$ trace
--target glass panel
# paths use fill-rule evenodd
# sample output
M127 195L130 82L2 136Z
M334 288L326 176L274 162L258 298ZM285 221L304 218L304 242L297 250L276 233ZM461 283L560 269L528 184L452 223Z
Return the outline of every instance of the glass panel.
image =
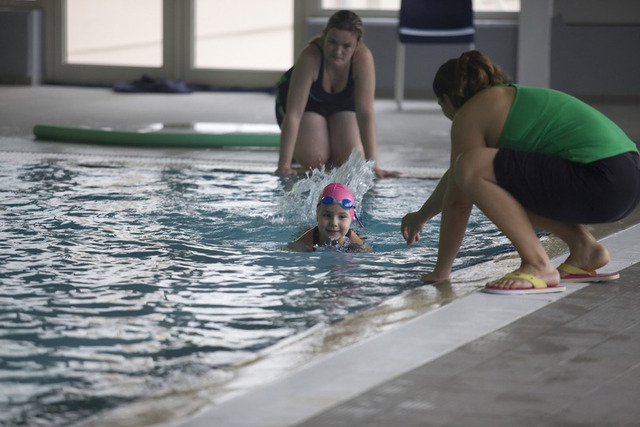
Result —
M520 12L520 0L473 0L473 5L474 11L479 12Z
M293 63L293 0L196 0L195 51L194 67L201 68L247 70L287 70Z
M338 10L341 9L362 10L366 9L379 10L398 10L400 6L400 0L322 0L322 9L334 9Z
M327 9L347 9L362 10L366 9L377 10L399 10L401 0L322 0L322 8ZM520 0L473 0L473 7L475 12L518 12L520 9Z
M67 40L66 45L66 63L80 64L161 67L163 62L162 46L163 42L162 14L163 14L162 0L67 0L66 5Z

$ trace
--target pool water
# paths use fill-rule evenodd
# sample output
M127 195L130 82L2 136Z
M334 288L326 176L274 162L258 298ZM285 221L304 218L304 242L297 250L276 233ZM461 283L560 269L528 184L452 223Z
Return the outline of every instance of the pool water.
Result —
M436 185L436 181L410 178L374 180L370 164L355 159L331 173L318 172L307 178L280 178L273 175L218 171L208 165L119 158L7 153L0 162L0 390L0 424L63 425L86 420L95 414L193 380L208 373L253 361L256 353L318 325L328 324L419 285L420 274L431 269L435 261L439 216L426 226L421 241L409 249L398 232L402 215L418 209ZM374 249L373 253L351 255L337 252L291 253L282 248L313 224L318 191L331 181L344 182L354 190L358 213L365 227L355 229ZM508 242L480 212L474 211L456 269L476 264L510 248Z

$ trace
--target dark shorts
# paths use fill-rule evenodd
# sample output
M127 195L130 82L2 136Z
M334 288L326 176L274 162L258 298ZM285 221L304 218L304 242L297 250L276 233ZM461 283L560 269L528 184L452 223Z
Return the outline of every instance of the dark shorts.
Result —
M568 223L579 224L591 224L613 222L626 217L640 202L640 156L634 152L625 153L586 164L577 163L542 154L500 148L494 160L494 171L499 185L511 193L526 209L543 217Z
M355 112L355 97L351 94L351 96L331 102L318 102L310 97L305 108L305 112L314 112L326 118L338 112L345 111L350 111ZM276 99L275 108L276 118L279 126L281 126L286 112L286 105L289 87L290 72L286 72L281 78L276 87Z

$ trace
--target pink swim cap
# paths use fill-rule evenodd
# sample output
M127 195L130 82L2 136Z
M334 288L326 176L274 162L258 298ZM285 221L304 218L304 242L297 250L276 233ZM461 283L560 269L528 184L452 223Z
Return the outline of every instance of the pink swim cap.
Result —
M351 190L344 185L339 183L331 183L324 188L319 197L318 202L317 209L317 213L319 210L320 204L323 198L328 196L332 197L338 201L346 200L350 200L353 207L349 209L351 220L353 223L355 211L355 202L353 194Z

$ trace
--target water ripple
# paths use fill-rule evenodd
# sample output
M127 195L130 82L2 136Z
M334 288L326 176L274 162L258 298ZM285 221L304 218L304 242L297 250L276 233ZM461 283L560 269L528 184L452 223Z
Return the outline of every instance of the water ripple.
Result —
M215 172L193 168L80 162L70 160L32 161L25 157L19 161L0 160L0 264L0 424L67 425L104 410L217 370L225 379L224 368L254 360L257 352L316 325L331 323L419 284L419 273L432 267L437 247L437 218L428 225L420 245L408 249L398 230L402 214L418 209L436 182L404 179L381 181L371 190L372 172L366 163L340 176L318 175L292 182L268 175ZM358 231L376 248L373 254L291 253L280 249L301 231L312 225L317 194L330 178L351 182L366 229ZM504 239L480 214L475 212L459 266L475 263L506 247ZM411 187L411 197L401 197Z

